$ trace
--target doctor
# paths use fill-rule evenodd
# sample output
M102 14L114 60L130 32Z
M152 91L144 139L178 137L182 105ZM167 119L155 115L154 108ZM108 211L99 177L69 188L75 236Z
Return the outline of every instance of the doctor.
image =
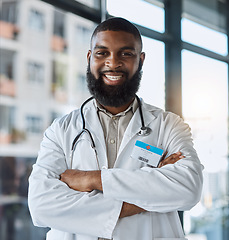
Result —
M142 42L140 34L136 27L125 19L119 18L111 18L98 25L91 38L91 46L87 56L88 62L87 79L88 87L94 99L85 103L81 110L76 110L62 118L58 119L46 130L37 161L33 168L29 181L29 207L33 221L36 226L52 228L47 234L47 240L96 240L101 239L126 240L164 240L185 239L178 216L177 211L189 210L199 201L202 187L202 166L193 147L189 126L177 115L167 112L145 103L135 95L139 87L141 76L141 69L146 55L142 51ZM142 146L147 145L164 151L168 155L156 167L148 163L149 151L144 151L145 156L139 156L137 141Z

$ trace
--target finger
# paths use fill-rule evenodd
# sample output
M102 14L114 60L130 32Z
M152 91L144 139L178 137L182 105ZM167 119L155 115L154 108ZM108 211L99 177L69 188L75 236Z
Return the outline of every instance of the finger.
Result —
M168 152L166 151L163 155L161 159L162 162L165 158Z
M183 156L181 152L176 152L178 153L175 153L171 155L167 158L164 160L176 158L177 159L182 157L183 159Z
M175 153L171 155L165 159L162 159L162 161L169 161L175 158L179 158L180 154L176 153Z
M59 180L63 182L63 174L62 174L60 175L59 176Z
M160 162L158 166L158 168L161 168L163 166L163 162Z
M182 153L180 152L176 152L178 153L175 153L171 155L170 156L163 160L159 163L158 168L159 168L168 164L173 164L179 160L183 159L185 156L181 155Z
M182 159L183 158L185 157L183 156L178 156L180 157L175 157L171 159L168 159L162 162L163 165L172 164L173 164Z

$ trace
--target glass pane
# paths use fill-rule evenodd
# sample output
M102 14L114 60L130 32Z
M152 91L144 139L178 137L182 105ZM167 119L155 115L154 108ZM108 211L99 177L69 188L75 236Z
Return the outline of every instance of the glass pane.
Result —
M182 40L201 47L207 49L225 56L227 55L227 35L201 25L185 18L183 18L182 21Z
M34 227L30 218L30 214L28 210L27 202L28 186L28 177L30 173L32 168L32 164L35 163L35 158L8 157L0 157L0 223L0 239L5 240L17 240L21 239L32 240L45 240L45 235L48 229L44 228L40 228Z
M89 7L99 9L100 7L100 0L74 0L81 3Z
M95 27L94 23L70 13L63 12L41 1L31 0L13 1L3 0L6 12L0 23L0 49L1 53L0 70L0 192L0 239L22 240L38 240L45 239L46 229L34 227L31 221L27 205L27 182L31 167L36 158L43 135L44 130L50 125L54 118L61 116L80 106L89 95L86 85L86 74L87 62L86 55L89 48L90 36ZM16 18L12 18L11 11Z
M158 2L159 7L155 5L145 0L114 0L116 1L111 0L107 0L107 9L109 14L115 16L119 17L123 17L134 23L138 24L151 29L155 30L159 32L164 32L164 11L163 6L162 4Z
M183 115L185 120L191 127L193 135L195 147L198 153L200 159L204 166L204 186L201 201L192 210L185 213L185 229L187 234L190 234L189 240L195 239L194 234L198 239L215 240L224 240L223 235L226 231L226 226L225 221L228 217L228 202L227 198L228 194L228 175L228 162L227 158L228 152L228 138L227 134L228 128L228 67L225 63L187 51L182 51L182 83Z
M218 32L225 33L226 35L227 29L227 20L228 10L227 1L225 0L182 0L182 12L183 17L199 24L208 28L213 29Z
M138 92L139 96L143 97L144 101L151 104L161 108L164 109L165 105L165 84L164 61L164 43L145 37L143 37L143 50L146 54L146 56L145 61L143 67L143 76L141 82L140 88Z

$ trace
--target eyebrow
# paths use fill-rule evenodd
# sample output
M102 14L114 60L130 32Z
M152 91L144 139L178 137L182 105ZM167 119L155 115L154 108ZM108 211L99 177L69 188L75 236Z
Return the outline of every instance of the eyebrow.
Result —
M127 46L123 46L125 47L120 48L120 50L137 50L133 47ZM108 49L108 47L101 45L97 45L93 48L96 49Z
M108 48L102 45L97 45L93 48L96 49L108 49Z

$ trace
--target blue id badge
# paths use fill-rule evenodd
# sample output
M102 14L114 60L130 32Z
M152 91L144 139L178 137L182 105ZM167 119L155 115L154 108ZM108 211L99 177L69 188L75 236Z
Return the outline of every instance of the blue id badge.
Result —
M148 144L137 140L132 153L131 156L132 158L143 162L153 167L157 167L163 155L164 151L164 150L161 149Z

